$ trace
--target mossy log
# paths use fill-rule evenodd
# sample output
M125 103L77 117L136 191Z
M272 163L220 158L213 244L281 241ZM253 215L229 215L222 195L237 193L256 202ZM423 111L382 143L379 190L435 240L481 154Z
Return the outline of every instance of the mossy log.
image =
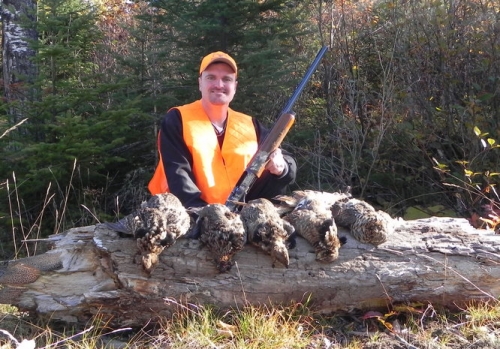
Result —
M339 236L347 237L347 243L341 247L338 259L331 263L316 262L314 250L305 240L298 238L296 249L290 250L290 267L273 266L270 257L249 244L234 257L235 265L228 273L218 273L210 256L198 240L180 239L170 248L162 253L158 267L148 277L134 261L137 249L132 237L123 237L101 225L75 228L49 238L54 248L43 254L6 263L0 267L0 303L12 304L23 310L47 315L65 322L84 322L98 314L115 326L139 326L171 315L181 303L210 304L223 309L248 304L285 304L309 300L311 307L323 312L379 307L402 302L425 302L445 306L460 306L476 300L496 299L500 294L500 236L490 231L476 230L464 219L434 217L412 221L396 220L394 229L387 241L377 247L358 242L346 231L339 227Z

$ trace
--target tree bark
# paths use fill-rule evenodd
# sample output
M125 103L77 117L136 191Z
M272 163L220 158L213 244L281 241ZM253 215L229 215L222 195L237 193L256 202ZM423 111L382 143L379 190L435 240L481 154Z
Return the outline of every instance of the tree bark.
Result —
M18 102L18 105L11 105L10 115L12 119L10 120L13 125L19 123L25 116L23 108L26 102L32 98L32 83L35 81L37 69L33 59L35 55L35 51L29 44L30 40L36 42L38 35L35 28L36 18L36 1L30 0L4 0L2 6L2 38L3 78L4 96L8 102Z
M55 247L42 255L10 262L0 268L0 302L14 305L25 311L32 311L68 322L84 322L98 313L112 324L119 326L140 326L163 317L169 317L180 303L212 304L222 309L249 304L273 304L310 301L311 306L325 313L356 308L375 308L401 302L428 302L434 305L459 306L477 300L497 299L500 294L500 236L491 232L472 228L465 219L435 218L413 221L396 220L394 231L385 243L376 247L358 242L345 230L339 229L339 236L347 236L347 243L341 247L339 259L329 264L316 262L314 250L305 240L298 238L297 247L290 251L290 268L273 267L269 256L249 244L235 256L235 265L228 273L219 274L206 249L196 240L181 239L161 255L161 262L148 278L134 261L137 250L133 239L118 234L99 225L72 229L62 234L50 237Z

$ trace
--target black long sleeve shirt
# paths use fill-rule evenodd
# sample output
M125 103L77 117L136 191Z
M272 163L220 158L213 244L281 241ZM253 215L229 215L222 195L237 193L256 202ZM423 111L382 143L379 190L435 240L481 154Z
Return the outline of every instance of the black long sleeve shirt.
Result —
M194 174L192 170L193 164L193 158L183 138L183 127L180 112L174 108L169 111L162 120L160 132L160 150L168 183L169 191L178 197L185 207L197 207L206 205L208 203L201 199L201 193L195 182ZM246 200L250 200L261 197L269 198L285 192L287 186L295 181L296 173L296 162L290 154L283 152L284 159L287 165L283 173L279 176L273 175L266 170L263 173L256 181L246 196ZM259 121L253 118L253 123L256 131L257 139L259 144L263 141L269 132Z

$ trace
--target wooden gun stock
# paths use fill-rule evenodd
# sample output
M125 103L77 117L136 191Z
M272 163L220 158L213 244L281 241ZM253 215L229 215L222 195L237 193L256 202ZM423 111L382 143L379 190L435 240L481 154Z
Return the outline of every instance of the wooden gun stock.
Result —
M269 154L278 148L295 121L295 114L291 113L286 113L281 115L259 148L250 161L246 169L228 198L225 204L227 206L233 211L236 209L237 205L247 193L249 188L253 185L256 179L260 177L268 161Z
M281 143L290 129L294 123L295 119L295 114L291 113L286 113L281 115L256 153L250 162L248 170L260 177L266 165L269 154L279 147Z

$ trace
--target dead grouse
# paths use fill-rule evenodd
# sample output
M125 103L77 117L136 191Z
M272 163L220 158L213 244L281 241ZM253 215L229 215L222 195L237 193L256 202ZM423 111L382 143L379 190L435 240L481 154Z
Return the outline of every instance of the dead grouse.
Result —
M372 206L365 201L353 198L338 201L331 206L332 216L338 225L349 229L354 238L361 242L376 245L382 244L387 240L387 236L392 228L392 218L386 213L382 211L378 211Z
M198 222L200 234L200 240L208 249L213 256L218 271L222 273L230 270L233 264L233 258L236 253L242 249L246 242L246 235L242 220L239 214L231 211L228 207L222 204L211 204L202 208L198 213Z
M191 224L191 219L188 213L176 196L170 193L155 195L134 212L115 223L105 223L105 226L116 231L132 235L136 238L139 255L137 260L148 274L152 272L159 260L159 256L162 251L175 243L178 238L186 235L190 228Z
M342 244L345 243L345 239L339 239L337 232L337 228L329 210L329 207L325 205L325 202L316 196L306 197L298 203L294 210L283 218L290 222L294 227L296 232L310 243L314 248L316 255L316 260L324 262L331 262L337 259L339 254L339 250Z
M276 260L288 268L289 262L289 257L288 248L293 248L295 244L295 229L290 223L282 219L278 213L275 206L267 199L262 198L260 199L252 200L245 204L240 212L241 218L244 224L247 236L249 242L271 255L274 268Z

